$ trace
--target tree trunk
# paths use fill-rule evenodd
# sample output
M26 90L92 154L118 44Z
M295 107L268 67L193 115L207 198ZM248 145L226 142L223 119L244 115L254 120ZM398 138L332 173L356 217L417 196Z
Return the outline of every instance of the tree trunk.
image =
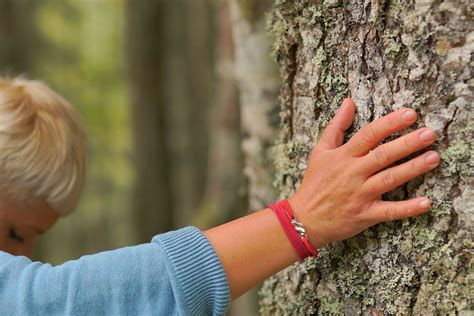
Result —
M36 28L33 27L34 17L34 13L37 3L33 3L23 0L2 0L0 3L0 75L16 76L21 74L25 74L31 76L34 69L35 49L39 43L39 39Z
M127 28L126 32L131 103L133 116L132 120L134 135L134 160L136 180L133 201L133 215L134 223L137 233L137 241L142 242L149 241L154 234L167 231L173 229L173 201L172 197L169 149L167 142L166 123L166 102L163 75L164 40L163 21L165 17L164 10L164 1L139 1L129 0L126 7L127 19Z
M276 139L275 134L279 120L278 115L277 98L279 82L277 66L270 57L271 42L266 31L265 14L272 5L272 0L230 0L232 20L232 31L235 44L235 57L234 74L238 84L240 94L242 129L244 133L242 148L245 158L245 167L244 172L248 182L249 209L255 211L263 208L276 198L276 193L272 185L274 171L271 161L271 151Z
M173 175L171 180L173 196L174 209L173 220L175 227L190 225L198 207L202 200L205 193L208 170L208 158L210 131L209 126L209 111L213 100L214 68L214 20L215 16L214 7L211 0L191 1L168 1L158 0L165 3L163 24L165 37L162 46L165 55L161 62L164 68L162 88L165 95L168 141L170 160L170 171Z
M142 1L127 0L127 43L134 131L136 178L134 202L134 216L139 238L143 243L157 233L192 224L192 220L205 194L207 175L209 140L208 117L213 95L214 19L215 14L213 0L197 1L166 1L162 0Z
M310 259L292 266L266 281L262 291L261 310L262 314L344 314L351 315L375 313L428 315L437 314L451 314L474 309L472 298L473 271L472 266L473 195L472 180L473 167L472 150L473 126L471 107L474 98L472 73L473 69L474 33L472 6L462 2L454 2L389 0L368 0L288 1L278 0L270 18L271 30L275 37L274 54L280 66L283 83L280 91L282 124L280 145L275 158L277 167L276 182L282 197L290 196L300 184L308 156L319 135L345 97L350 95L358 105L357 117L347 137L369 122L402 107L413 107L420 116L416 127L429 126L438 133L438 141L431 147L441 152L442 162L440 167L383 196L388 200L402 200L426 194L433 202L429 213L416 218L380 224L347 241L333 243L321 250L318 260Z
M242 173L243 167L243 157L241 149L242 133L240 126L240 109L237 85L233 75L234 55L234 45L231 32L231 23L228 2L224 1L216 6L216 17L217 35L215 43L216 47L216 58L213 69L217 78L214 84L215 95L209 113L208 128L211 132L209 134L209 163L205 196L193 221L199 228L207 228L216 226L244 215L247 209L244 175Z

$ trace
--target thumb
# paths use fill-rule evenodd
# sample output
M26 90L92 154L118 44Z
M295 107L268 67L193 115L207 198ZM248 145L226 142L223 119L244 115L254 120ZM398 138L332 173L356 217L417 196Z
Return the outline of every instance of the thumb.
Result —
M325 129L317 145L321 150L325 150L334 149L342 145L344 137L345 132L351 125L355 115L355 106L354 102L349 98L344 99L340 108L335 115L328 125Z

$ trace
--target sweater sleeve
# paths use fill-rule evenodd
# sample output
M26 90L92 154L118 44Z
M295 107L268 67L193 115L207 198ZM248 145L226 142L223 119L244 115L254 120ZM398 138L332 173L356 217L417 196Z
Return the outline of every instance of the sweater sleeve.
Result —
M56 266L32 261L25 257L0 252L0 310L6 315L149 315L224 315L230 303L230 295L226 276L217 255L208 240L198 228L191 226L155 236L151 243L104 252L88 256Z

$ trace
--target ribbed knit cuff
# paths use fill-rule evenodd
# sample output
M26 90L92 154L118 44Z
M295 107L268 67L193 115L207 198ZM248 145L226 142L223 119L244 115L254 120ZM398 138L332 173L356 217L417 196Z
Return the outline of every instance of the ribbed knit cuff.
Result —
M197 227L190 226L181 229L157 235L153 238L153 242L160 244L167 254L167 259L168 267L171 271L170 276L172 286L175 293L179 311L185 315L224 315L229 307L230 301L230 297L228 281L221 263L208 239L205 236Z

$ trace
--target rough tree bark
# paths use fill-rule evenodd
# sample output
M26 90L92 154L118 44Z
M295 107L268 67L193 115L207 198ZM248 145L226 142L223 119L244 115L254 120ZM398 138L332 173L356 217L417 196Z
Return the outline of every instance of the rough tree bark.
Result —
M279 64L283 82L280 94L282 119L281 142L276 159L276 182L282 197L289 196L298 186L306 166L306 160L313 145L344 97L348 95L355 99L358 109L357 117L348 136L367 123L401 107L412 107L420 114L416 127L429 126L437 132L439 138L432 148L441 152L442 162L439 168L385 195L384 199L399 200L427 194L433 201L429 214L410 219L378 225L347 241L334 243L321 250L318 260L295 264L268 280L261 291L261 313L266 314L343 314L352 315L373 313L430 315L435 314L453 314L474 309L472 298L473 271L472 267L473 195L472 181L473 165L472 153L473 125L471 106L474 98L473 62L474 40L473 5L466 1L349 0L278 1L271 15L271 32L275 35L274 54Z

